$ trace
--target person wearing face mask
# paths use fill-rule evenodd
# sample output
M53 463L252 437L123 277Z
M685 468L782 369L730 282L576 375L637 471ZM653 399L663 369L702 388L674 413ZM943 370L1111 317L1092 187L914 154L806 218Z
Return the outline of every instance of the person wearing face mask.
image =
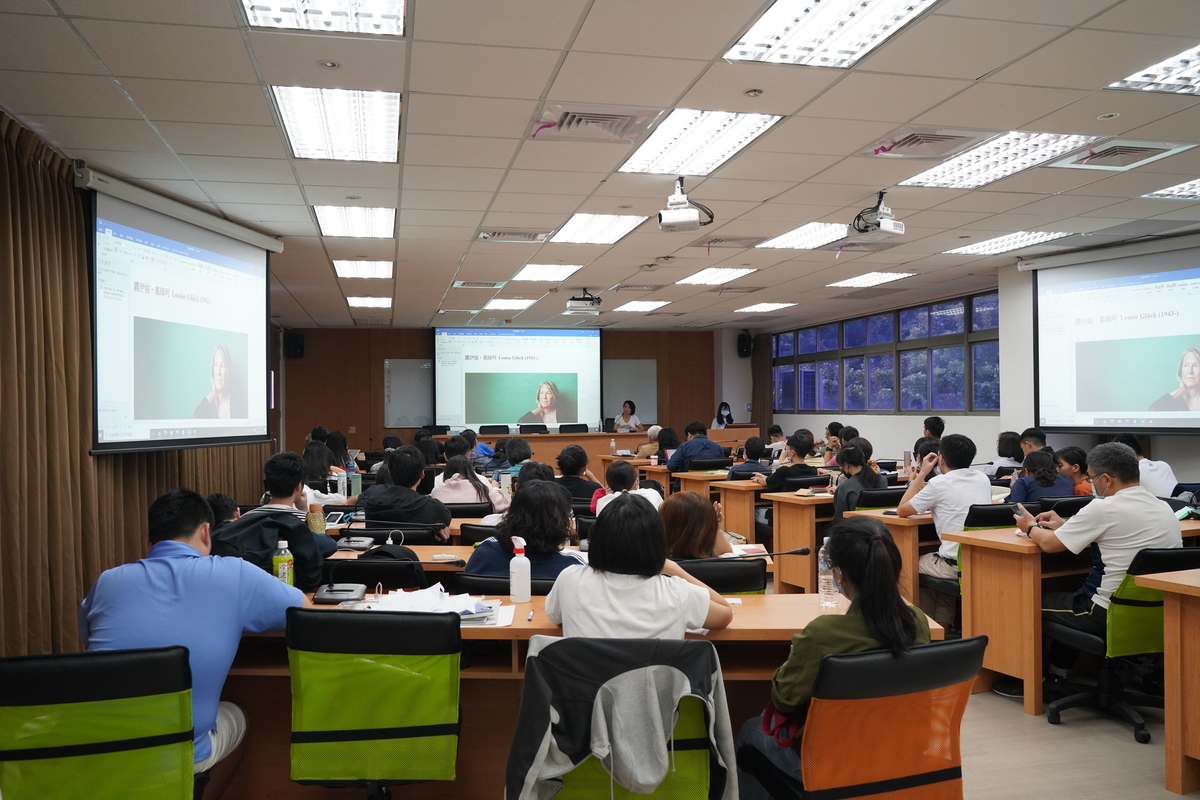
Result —
M1180 525L1169 507L1140 484L1137 456L1127 445L1114 442L1099 445L1091 450L1087 459L1089 478L1101 502L1092 501L1066 521L1053 510L1034 516L1018 504L1015 516L1018 528L1045 552L1054 553L1069 550L1077 555L1093 544L1097 551L1092 570L1081 587L1073 592L1047 591L1042 596L1043 618L1102 637L1106 637L1106 615L1114 591L1120 585L1135 554L1146 548L1182 548ZM1080 652L1055 640L1050 650L1047 681L1064 679ZM1016 679L1006 679L993 684L994 692L1010 697L1023 697L1023 683Z
M787 661L775 671L772 681L770 703L764 712L742 725L737 747L749 746L758 750L786 773L800 780L798 747L821 660L827 654L844 654L883 649L900 658L912 646L930 642L928 619L919 608L905 604L897 587L901 568L901 555L886 527L877 519L858 517L844 519L834 524L827 540L829 557L838 591L851 601L847 613L819 616L793 637ZM738 770L739 796L744 800L766 800L767 791L751 775Z

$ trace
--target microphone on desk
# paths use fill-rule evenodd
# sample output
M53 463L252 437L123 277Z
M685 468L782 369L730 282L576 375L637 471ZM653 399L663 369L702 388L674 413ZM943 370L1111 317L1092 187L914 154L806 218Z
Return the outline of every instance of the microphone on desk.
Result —
M703 561L723 561L770 557L776 557L784 555L793 555L806 556L811 554L811 550L807 547L790 550L771 553L751 553L735 556L721 556L709 558L697 559L685 559L675 561L680 564Z

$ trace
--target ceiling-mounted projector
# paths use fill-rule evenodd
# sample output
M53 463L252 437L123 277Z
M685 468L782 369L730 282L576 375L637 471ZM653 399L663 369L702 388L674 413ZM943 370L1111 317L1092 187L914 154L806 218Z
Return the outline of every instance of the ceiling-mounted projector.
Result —
M581 295L568 298L565 315L586 315L593 316L599 314L603 299L588 292L585 287Z
M893 211L882 203L886 190L879 192L876 206L864 209L856 216L851 225L853 232L847 237L859 241L871 242L876 241L884 241L903 235L905 231L904 222L895 221Z
M658 213L658 222L661 232L677 232L698 230L702 226L711 224L714 220L713 212L705 206L689 199L683 190L683 177L678 177L675 194L668 197L667 207ZM703 222L699 219L701 210L707 215L708 220Z

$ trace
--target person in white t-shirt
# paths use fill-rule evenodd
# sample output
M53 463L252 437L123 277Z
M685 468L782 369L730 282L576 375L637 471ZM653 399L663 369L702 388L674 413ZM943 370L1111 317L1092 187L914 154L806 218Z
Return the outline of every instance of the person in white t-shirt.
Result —
M624 433L641 431L643 429L641 421L636 415L636 404L631 400L625 400L622 409L622 414L614 420L615 431Z
M687 629L724 629L733 619L733 609L723 597L666 558L667 542L661 517L645 498L629 494L619 494L607 505L590 530L588 564L568 567L558 577L544 605L549 621L562 624L564 636L573 637L682 639Z
M639 488L637 472L633 465L626 461L618 460L609 465L605 473L606 487L596 492L595 501L593 510L597 514L616 497L622 494L631 494L645 497L656 510L663 504L663 498L656 490Z
M1179 483L1171 467L1166 461L1153 461L1144 457L1142 448L1137 436L1131 433L1123 433L1114 437L1114 442L1126 445L1132 449L1136 455L1139 469L1140 485L1156 497L1173 497L1174 488Z

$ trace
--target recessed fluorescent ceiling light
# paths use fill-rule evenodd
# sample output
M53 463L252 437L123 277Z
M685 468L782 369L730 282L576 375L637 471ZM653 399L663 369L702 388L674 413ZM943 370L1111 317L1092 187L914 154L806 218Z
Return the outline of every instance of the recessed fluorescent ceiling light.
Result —
M780 116L685 109L676 109L660 124L642 146L619 168L619 172L704 176L715 170L778 121Z
M1104 138L1099 136L1071 135L1016 131L1011 131L982 144L910 179L903 181L898 185L969 189L985 185L1038 165Z
M648 218L644 216L624 215L583 214L577 213L553 235L550 242L561 243L611 244L618 241Z
M493 299L486 304L484 308L490 310L524 310L534 304L535 300L531 299Z
M1022 231L943 252L946 254L981 255L994 255L1073 235L1072 233L1054 232L1026 232Z
M1110 84L1109 88L1127 89L1195 95L1200 93L1200 45L1138 72L1120 81Z
M848 226L844 224L832 223L810 223L757 245L757 248L784 249L815 249L848 236Z
M757 271L756 269L733 268L708 268L676 282L680 284L721 285Z
M795 303L761 303L735 310L735 313L758 313L769 312L778 310L796 305Z
M395 213L395 208L350 207L344 206L314 206L322 235L332 237L389 238L393 236Z
M724 56L727 60L741 60L788 64L848 68L937 1L935 0L792 0L777 0Z
M916 273L894 273L872 272L854 278L825 285L828 287L847 288L866 288L913 276Z
M559 282L569 277L583 267L583 265L567 265L563 264L551 265L527 264L511 279L518 281L532 281Z
M405 0L293 0L266 5L250 0L242 0L250 26L400 36L404 33Z
M400 105L401 95L393 92L314 88L284 86L272 86L288 139L296 158L380 162L397 162Z
M670 301L632 301L614 309L615 311L636 312L650 312L669 304Z
M1165 199L1200 200L1200 179L1196 179L1141 196L1146 198Z
M387 297L364 297L352 296L346 298L350 307L373 308L390 308L392 305L392 299Z
M390 279L393 274L393 262L387 261L372 261L334 260L334 266L338 278Z

